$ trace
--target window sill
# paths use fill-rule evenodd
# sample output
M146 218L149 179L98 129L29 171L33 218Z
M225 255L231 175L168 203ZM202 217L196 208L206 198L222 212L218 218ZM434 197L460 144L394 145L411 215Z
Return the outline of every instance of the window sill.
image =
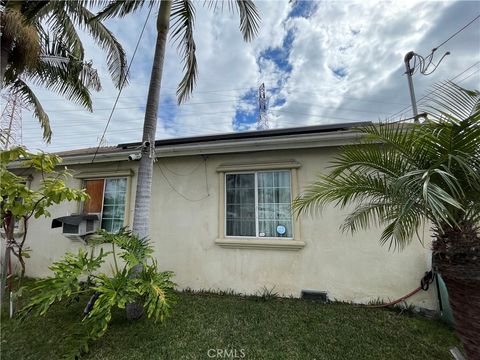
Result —
M256 239L225 238L215 239L215 243L220 246L225 248L244 249L284 250L291 251L297 251L302 249L306 245L305 242L297 240L284 240L280 239L276 240Z

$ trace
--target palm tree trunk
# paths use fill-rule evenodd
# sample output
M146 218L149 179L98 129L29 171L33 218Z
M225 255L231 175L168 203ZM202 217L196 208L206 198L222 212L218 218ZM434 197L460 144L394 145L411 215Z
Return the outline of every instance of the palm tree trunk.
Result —
M149 227L152 179L155 143L155 139L159 101L166 44L169 27L171 4L171 0L162 0L157 18L157 37L150 82L145 115L142 143L149 142L151 146L142 146L142 157L139 162L135 203L133 227L132 231L141 238L149 236ZM127 318L132 320L140 318L144 310L137 304L127 304Z
M473 224L462 224L457 228L445 228L437 237L433 244L433 255L434 265L442 276L448 289L449 299L454 318L456 330L463 344L468 360L480 360L480 238L477 227Z
M447 276L442 276L448 289L449 301L453 313L456 330L463 344L468 359L472 360L476 360L480 359L480 286L480 280L466 280L451 278Z

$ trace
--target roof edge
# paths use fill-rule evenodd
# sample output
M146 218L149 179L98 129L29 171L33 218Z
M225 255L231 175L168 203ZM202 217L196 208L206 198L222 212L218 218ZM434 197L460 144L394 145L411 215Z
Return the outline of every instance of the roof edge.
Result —
M223 140L233 140L248 139L272 137L280 136L309 134L327 132L331 132L351 130L355 128L370 125L373 123L369 121L367 122L355 122L335 124L306 126L301 127L274 129L268 130L250 131L210 135L198 136L179 138L156 140L155 143L155 147L170 145L176 145L198 143ZM118 144L117 147L125 149L138 147L141 146L142 142L136 142L132 143L126 143Z

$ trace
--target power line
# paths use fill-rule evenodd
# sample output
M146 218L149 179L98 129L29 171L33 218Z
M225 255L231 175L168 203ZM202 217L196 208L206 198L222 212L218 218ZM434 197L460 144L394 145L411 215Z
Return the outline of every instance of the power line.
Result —
M149 19L153 6L149 6L149 10L142 29L134 50L131 60L128 66L127 71L124 78L122 82L111 112L104 130L102 135L100 139L96 150L94 155L92 159L92 164L95 159L104 138L117 104L125 84L131 67L133 62L141 40L145 29Z
M434 48L435 50L438 49L449 41L454 37L463 31L474 22L478 19L480 18L480 14L479 14L472 20L456 32L447 39L440 44L436 47Z
M429 97L428 96L437 92L442 88L445 86L441 84L440 88L431 91L426 94L420 98L418 103L420 104L418 105L423 105L426 103L424 102L420 102L422 100L429 100L425 98ZM465 77L457 81L456 80L456 84L459 84L464 81L468 79L479 72L480 72L480 67L473 72ZM400 114L400 117L405 114L405 110L404 112Z
M305 113L287 110L282 110L278 109L280 110L272 110L270 111L276 112L289 114L302 115L312 117L316 117L321 118L326 120L331 119L341 120L346 121L362 121L361 119L357 119L338 117L326 115L322 115Z
M340 112L348 112L369 113L379 115L383 113L373 111L358 109L346 108L331 106L327 106L317 105L305 102L290 101L289 104L293 104L306 105L316 108L329 109L334 109ZM95 125L94 123L95 119L86 120L85 118L79 118L77 119L69 119L69 123L62 123L55 125L55 129L68 127L69 128L76 125L85 126L90 126ZM175 118L185 118L194 116L195 117L205 115L210 115L227 114L232 112L234 110L226 110L228 111L208 112L181 112L175 115ZM145 106L134 106L130 107L116 107L116 110L139 109L143 109ZM223 103L228 103L232 101L219 101L217 102L213 102L195 103L198 104ZM36 129L36 125L31 124L31 127L25 125L23 129L30 130ZM274 109L271 111L285 111L282 109ZM330 117L327 115L314 115L317 116ZM97 111L104 110L110 110L112 109L97 109ZM165 106L163 108L167 108L172 106ZM77 110L71 110L68 112L73 112Z
M416 100L413 82L413 76L417 70L423 75L430 75L435 72L440 64L446 56L451 55L448 50L435 64L433 61L436 51L442 46L458 34L464 30L477 19L480 17L479 15L439 45L431 50L430 54L425 57L412 51L405 54L404 61L409 89L409 92L411 100L411 108L412 108L414 117L418 116L417 104L417 100ZM413 68L410 62L413 60ZM419 121L418 117L415 122ZM416 65L418 60L418 66Z
M479 69L475 70L474 72L462 79L457 82L458 83L462 82L466 80L480 71L480 66Z
M353 120L355 121L356 119L341 117L337 117L329 115L307 113L281 109L272 109L271 112L277 112L290 114L301 115L324 118L329 118L349 121ZM229 111L206 112L191 112L176 114L174 119L180 119L210 115L214 115L229 114L235 110L227 110ZM71 118L68 124L59 124L54 127L57 128L70 128L75 125L86 126L91 126L96 125L92 122L86 122L85 119L79 119L73 120ZM209 119L209 123L219 123L232 122L234 118L218 118L219 121L211 121L215 119ZM134 130L136 129L123 129L120 131L127 131ZM357 110L351 109L344 109L347 111L355 111ZM203 124L198 126L203 128ZM82 136L87 133L82 132ZM342 111L342 108L336 109ZM290 121L290 123L294 123L294 121ZM31 129L34 129L33 124ZM78 136L78 134L74 134L76 135L71 136ZM254 115L252 113L252 118ZM321 106L318 107L322 108Z
M201 102L186 104L182 104L182 106L201 105L207 104L222 103L228 103L236 101L237 100L224 100L220 101L217 101ZM46 110L46 112L51 113L75 112L84 112L84 110L82 109L68 109L64 110ZM115 108L119 110L134 109L141 109L145 108L146 105L142 105L140 106L121 107L117 107ZM180 109L182 108L175 104L167 104L165 105L161 105L161 108L176 108ZM111 110L111 108L96 108L98 109L94 109L94 110L91 114L95 113L97 111L102 111Z
M312 107L328 109L333 109L341 111L348 111L357 112L378 114L383 112L372 111L368 110L347 108L332 106L326 106L318 105L313 103L305 102L293 101L289 101L289 104L293 104L306 105ZM181 110L183 106L191 106L213 104L238 102L242 99L236 99L234 100L228 100L210 101L184 104L183 103L181 107L175 104L168 104L160 106L160 110L167 108L168 109L177 109ZM84 109L68 109L64 110L46 110L47 113L79 112L84 112ZM145 105L140 106L116 107L117 110L144 109ZM98 111L104 111L111 110L111 108L97 108L91 113L86 114L94 114ZM252 101L256 99L250 99L249 101L245 100L246 103L249 104L254 105Z
M227 89L221 90L199 91L195 91L195 94L211 94L217 96L228 97L234 99L238 99L243 97L244 95L235 96L231 94L223 94L220 92L225 91L252 90L255 87L248 88ZM404 105L403 103L380 100L370 100L359 98L346 96L342 94L338 97L355 101L384 104L399 105ZM310 94L314 91L321 90L332 90L328 87L318 88L310 88L313 90L311 91L297 91L296 88L289 87L289 88L284 90L288 93L299 93ZM112 96L108 97L92 97L93 100L102 100L115 99L117 96ZM65 101L62 97L57 99L46 99L41 102L53 102L58 101L63 102ZM128 99L137 98L145 98L144 94L135 96L128 95ZM174 96L174 94L162 93L160 97ZM188 102L181 105L184 106L197 103L188 103ZM74 111L84 111L86 110L81 109L80 109ZM60 112L57 110L52 111L47 112ZM165 90L170 88L161 88ZM130 85L133 82L129 81ZM278 91L279 93L283 88Z
M189 124L189 127L181 130L182 136L190 134L193 135L210 133L211 134L219 134L219 129L218 125L226 124L232 124L234 120L230 118L228 119L217 119L219 120L207 125L203 124ZM67 139L75 139L81 136L96 135L97 133L95 130L90 132L83 132L80 134L72 134L62 135L61 138L62 140ZM299 125L298 121L292 120L279 119L275 121L278 125L279 124L290 126L297 126ZM132 134L133 131L138 131L142 130L136 127L135 128L131 128L115 130L111 130L111 132L119 135L126 133ZM341 118L337 117L328 117L330 116L323 117L319 115L313 115L311 116L323 118L327 120L330 119L336 119L346 121L361 121L362 119ZM251 126L256 122L252 121Z
M454 77L448 80L448 81L452 81L456 79L475 66L479 64L480 64L480 61L477 61L477 62L470 66ZM389 118L395 117L395 116L411 109L412 105L409 105L389 116ZM432 90L418 99L418 101L424 99L431 94L437 91L438 90ZM464 78L462 81L465 80Z
M100 100L115 99L116 97L117 96L101 97L96 97L92 96L91 99L94 100ZM42 99L41 101L42 103L47 102L52 102L56 101L65 102L65 99L63 98L60 98L56 99ZM129 94L128 98L143 98L145 97L144 95L130 96Z

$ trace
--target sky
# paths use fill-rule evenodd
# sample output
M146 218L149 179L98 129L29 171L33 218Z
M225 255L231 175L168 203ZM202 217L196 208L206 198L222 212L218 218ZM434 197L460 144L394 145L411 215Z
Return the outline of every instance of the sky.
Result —
M238 28L238 14L204 8L203 1L196 1L195 36L199 74L196 88L188 101L178 107L175 93L177 85L182 77L182 65L175 44L169 41L165 59L156 138L161 139L255 130L258 116L258 86L265 83L269 129L350 122L396 120L412 116L403 57L411 50L425 57L435 48L480 14L480 2L472 1L281 1L255 1L262 19L258 35L254 41L245 44ZM27 110L23 112L22 141L31 150L58 151L98 146L118 92L111 81L106 67L105 54L87 36L83 35L87 61L91 59L102 81L103 91L92 93L94 108L92 113L46 90L34 88L50 118L53 134L51 144L44 144L38 123ZM155 23L156 11L152 11L130 71L129 85L123 89L102 144L111 146L141 140L144 113L156 35ZM430 91L433 84L452 79L464 87L480 89L480 18L437 49L434 59L435 63L447 50L452 53L444 59L433 74L426 76L417 72L413 77L416 95L422 109L422 97ZM125 18L108 20L106 24L124 47L130 61L148 13L146 9Z

